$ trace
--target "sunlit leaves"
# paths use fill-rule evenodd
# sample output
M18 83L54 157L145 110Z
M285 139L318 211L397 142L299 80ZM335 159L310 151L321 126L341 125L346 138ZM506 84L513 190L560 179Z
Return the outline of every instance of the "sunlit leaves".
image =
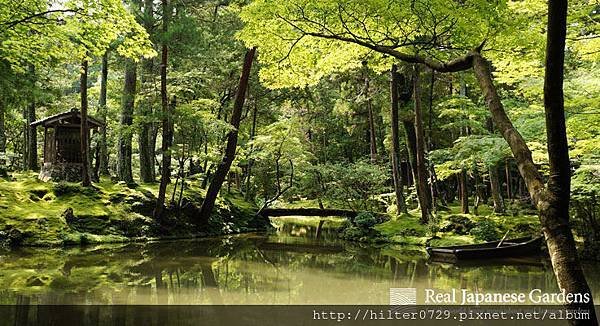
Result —
M261 76L264 83L273 88L312 85L324 76L336 71L345 71L357 67L362 60L367 60L381 71L389 69L389 61L382 67L383 57L362 46L347 42L332 40L331 35L376 45L390 46L407 53L426 52L433 56L443 59L476 47L485 39L494 38L499 29L504 28L507 7L505 1L480 1L454 2L431 0L409 1L395 1L371 0L367 1L333 0L314 1L302 0L279 1L260 0L254 2L243 10L241 16L246 24L239 36L249 46L257 45L261 48L260 60L263 65ZM315 37L316 33L325 37Z

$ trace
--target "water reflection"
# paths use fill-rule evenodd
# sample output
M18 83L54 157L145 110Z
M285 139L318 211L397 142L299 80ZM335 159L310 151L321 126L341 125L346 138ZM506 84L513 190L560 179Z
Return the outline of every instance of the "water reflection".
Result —
M396 246L379 248L341 241L336 238L334 229L325 227L317 240L316 228L285 224L274 235L250 234L207 239L138 244L104 245L82 248L25 248L0 254L0 304L22 304L19 309L25 309L30 304L388 304L389 287L408 287L445 289L458 288L495 292L527 292L535 287L550 292L557 289L550 266L543 262L534 264L507 264L460 266L430 262L421 248L409 248ZM600 282L597 273L587 273L597 301ZM16 316L27 316L27 311L16 311ZM140 314L137 318L151 318Z

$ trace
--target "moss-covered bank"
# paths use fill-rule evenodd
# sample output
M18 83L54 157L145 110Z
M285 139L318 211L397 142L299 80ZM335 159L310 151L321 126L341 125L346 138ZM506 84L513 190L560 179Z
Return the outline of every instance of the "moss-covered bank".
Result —
M192 237L245 232L267 229L270 225L268 221L255 215L257 208L254 204L245 201L239 193L223 191L210 218L198 221L198 213L205 191L198 187L199 182L191 180L183 195L181 208L169 208L163 219L156 221L151 218L155 203L158 184L147 184L128 186L123 183L115 183L108 179L103 179L91 188L84 188L75 183L49 183L41 182L34 173L12 175L0 180L0 244L6 245L42 246L112 242L141 241L159 238Z
M460 208L457 204L437 213L428 225L421 224L419 220L419 211L415 210L403 215L390 217L388 221L382 223L370 213L359 213L353 224L342 218L327 218L327 228L337 228L336 232L339 237L351 241L378 243L390 243L406 245L431 246L439 246L465 244L497 240L509 231L509 237L516 237L540 234L540 225L537 216L530 211L524 208L512 211L506 215L494 215L488 207L479 207L479 215L467 214L459 214ZM285 218L285 223L315 227L322 218L316 217L297 217L293 218ZM333 224L331 220L336 220Z

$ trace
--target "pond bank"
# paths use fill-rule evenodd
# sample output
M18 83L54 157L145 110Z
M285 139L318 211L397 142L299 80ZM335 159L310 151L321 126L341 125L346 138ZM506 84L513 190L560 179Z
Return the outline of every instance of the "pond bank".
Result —
M269 221L254 214L259 209L252 203L245 201L239 193L223 191L224 195L217 200L214 214L205 220L197 220L200 205L204 196L204 190L197 186L199 182L191 179L182 196L180 208L169 207L164 218L158 221L151 218L155 203L158 184L146 184L131 186L106 179L102 179L91 188L84 188L75 183L48 183L40 181L34 173L16 174L6 179L0 179L0 245L9 246L52 246L116 242L147 241L160 239L189 238L267 230L270 226Z
M438 246L468 244L479 242L491 241L499 239L509 230L509 237L516 237L534 235L540 231L539 221L536 215L532 214L496 215L484 210L481 215L459 214L459 206L450 206L447 210L438 212L429 224L424 225L420 223L417 210L398 216L394 216L382 223L379 218L370 213L364 212L357 215L354 225L342 218L296 217L272 218L273 223L277 226L279 218L287 224L310 227L315 233L320 220L325 220L324 228L334 229L338 237L349 241L369 243L383 243L424 246Z

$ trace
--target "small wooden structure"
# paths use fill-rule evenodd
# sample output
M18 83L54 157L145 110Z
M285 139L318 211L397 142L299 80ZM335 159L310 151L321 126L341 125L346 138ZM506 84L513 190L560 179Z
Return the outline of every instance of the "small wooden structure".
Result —
M58 181L62 180L67 181L81 181L82 172L81 135L81 115L78 109L72 109L69 111L57 114L34 122L30 124L33 127L44 126L44 140L43 163L39 178L44 181L54 180ZM91 130L104 126L103 122L92 117L88 116L88 125Z

